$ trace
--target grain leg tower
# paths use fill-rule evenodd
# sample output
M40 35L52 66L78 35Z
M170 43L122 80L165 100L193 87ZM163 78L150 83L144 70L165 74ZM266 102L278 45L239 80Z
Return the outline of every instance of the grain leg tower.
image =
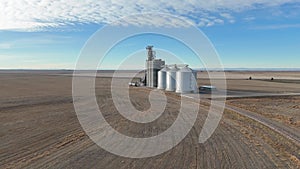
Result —
M146 83L147 87L157 87L158 81L158 74L159 70L160 70L164 67L165 63L166 62L160 59L156 59L156 54L154 50L153 52L153 46L147 46L146 48L148 53L148 57L146 61Z

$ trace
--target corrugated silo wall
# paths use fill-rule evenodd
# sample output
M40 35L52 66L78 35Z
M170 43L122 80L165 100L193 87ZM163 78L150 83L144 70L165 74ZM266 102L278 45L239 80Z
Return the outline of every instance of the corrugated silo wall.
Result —
M158 81L158 73L160 69L153 69L152 72L153 70L153 75L152 80L153 78L152 86L150 87L157 87Z
M147 61L146 65L147 69L147 86L150 87L157 87L158 83L158 73L160 70L163 64L164 66L165 62L160 60L155 60L153 61Z
M158 81L158 73L160 69L148 68L147 71L147 86L150 87L157 87Z
M196 93L198 92L197 77L197 73L199 73L195 70L191 71L194 73L192 73L193 75L192 84L193 92Z
M158 84L157 88L160 89L166 89L166 69L163 69L159 71L158 74Z

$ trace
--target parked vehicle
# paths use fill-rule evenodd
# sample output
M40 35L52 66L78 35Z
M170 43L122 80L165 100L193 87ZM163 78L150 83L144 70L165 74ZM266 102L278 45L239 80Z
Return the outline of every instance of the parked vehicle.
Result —
M217 88L214 86L200 86L199 88L199 92L202 93L211 93L213 91L217 91Z

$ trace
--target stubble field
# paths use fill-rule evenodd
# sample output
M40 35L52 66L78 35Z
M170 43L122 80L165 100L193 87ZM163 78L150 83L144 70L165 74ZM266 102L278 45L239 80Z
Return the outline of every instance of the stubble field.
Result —
M72 76L58 75L66 72L42 72L38 73L26 72L1 72L0 77L0 122L1 126L0 135L0 168L113 168L173 168L177 169L192 168L300 168L300 145L262 124L230 110L226 110L218 127L210 139L203 144L198 144L198 135L207 116L209 106L207 102L196 103L200 106L197 120L193 128L181 143L169 151L158 156L142 159L134 159L117 156L104 150L91 141L81 127L74 110L72 95ZM168 101L163 115L156 120L148 124L138 124L130 121L121 116L116 109L112 100L110 88L111 78L107 77L97 77L96 82L96 94L98 105L107 121L118 131L132 137L148 137L156 135L164 131L171 126L178 114L180 103L180 96L174 93L168 92L166 94ZM242 98L228 99L226 104L248 110L283 126L289 128L291 132L299 133L300 96L279 96L277 97ZM265 81L261 79L249 81L241 78L239 73L238 78L232 78L228 80L228 88L232 90L280 92L300 92L299 84ZM147 110L150 106L148 96L152 89L144 88L130 88L131 103L139 110ZM199 85L208 82L206 78L199 79ZM298 78L297 74L294 80Z

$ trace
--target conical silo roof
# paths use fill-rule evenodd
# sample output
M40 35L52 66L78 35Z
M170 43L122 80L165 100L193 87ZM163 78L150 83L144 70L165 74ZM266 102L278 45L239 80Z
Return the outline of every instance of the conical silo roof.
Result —
M166 66L165 66L164 67L164 68L159 71L166 72L170 70L170 68Z

